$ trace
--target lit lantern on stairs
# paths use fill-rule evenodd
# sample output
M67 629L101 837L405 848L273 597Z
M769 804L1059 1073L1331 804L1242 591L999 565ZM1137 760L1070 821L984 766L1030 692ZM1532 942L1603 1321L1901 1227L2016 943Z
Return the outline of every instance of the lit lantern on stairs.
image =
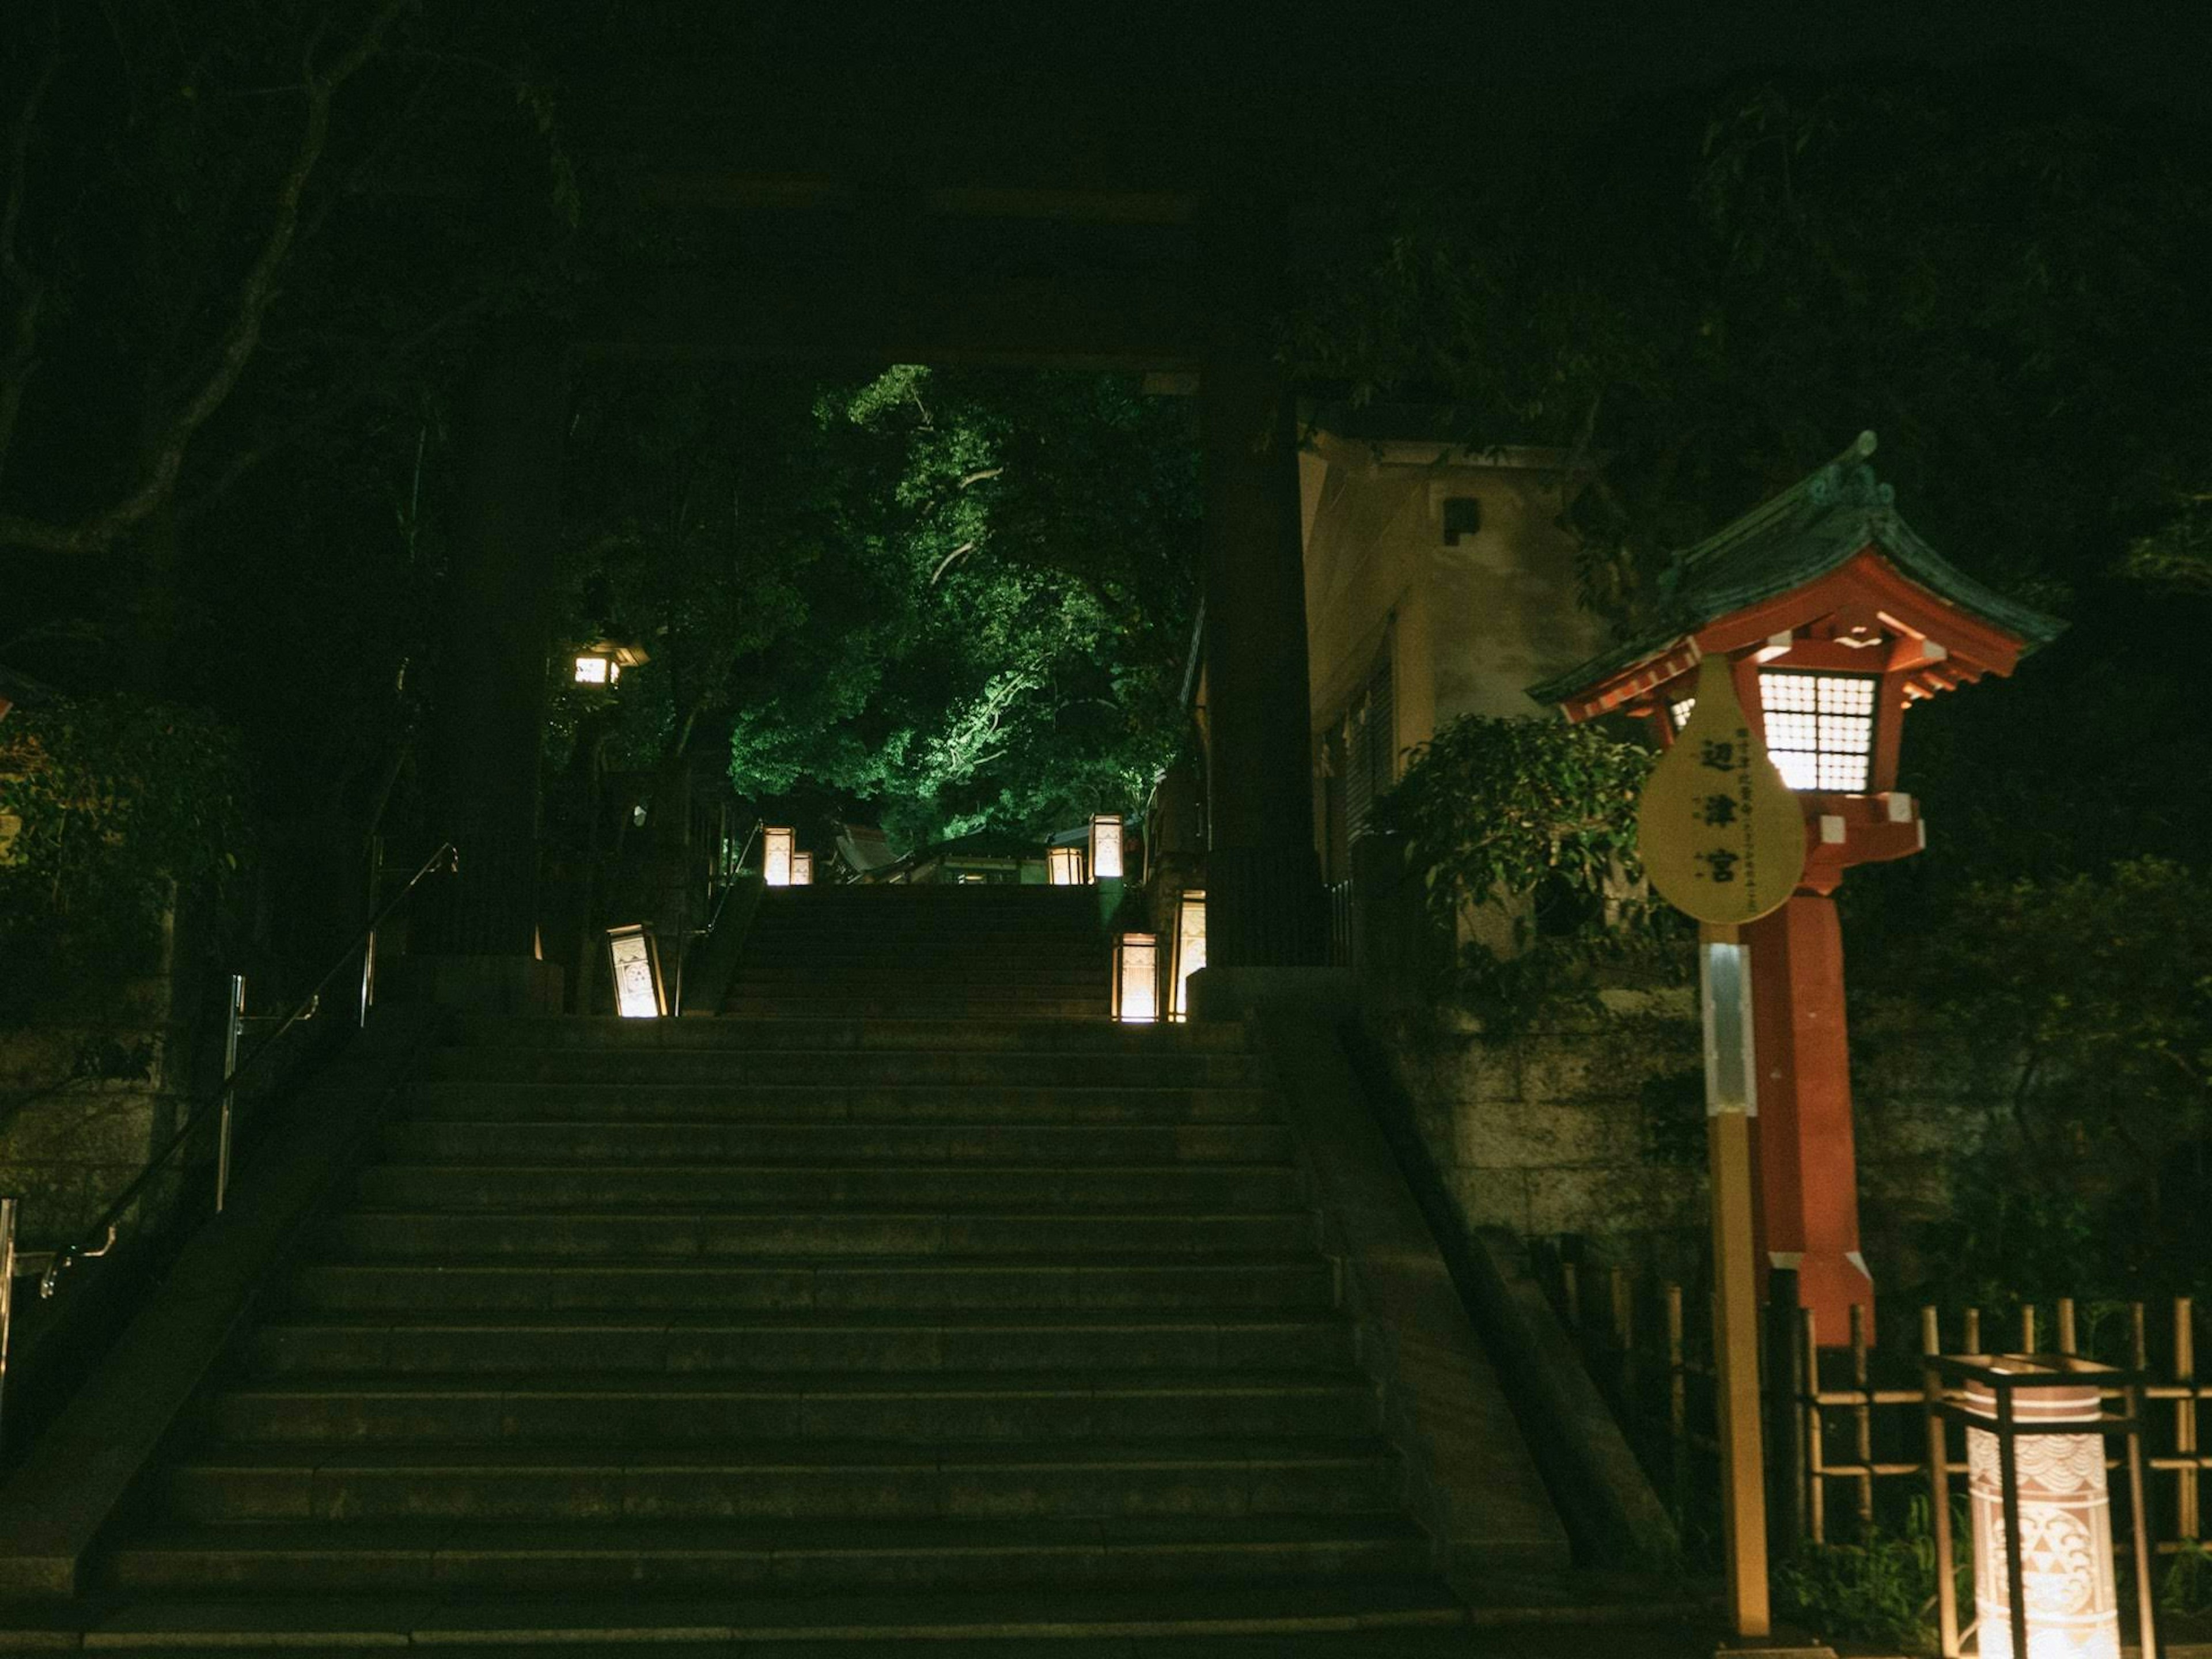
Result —
M813 864L811 852L801 850L792 853L790 860L790 885L801 886L813 884Z
M1206 966L1206 894L1200 890L1185 890L1178 895L1176 903L1176 923L1170 975L1170 1015L1176 1021L1188 1018L1188 976Z
M631 924L608 928L609 962L617 1010L623 1018L659 1018L665 1014L666 1005L655 935L649 925Z
M1753 1143L1759 1185L1761 1266L1794 1269L1819 1341L1845 1342L1852 1306L1872 1311L1873 1292L1860 1249L1840 937L1832 895L1850 865L1908 856L1924 846L1925 830L1911 797L1895 789L1903 718L1911 704L1988 674L2009 675L2020 657L2057 637L2063 624L1980 586L1937 555L1895 513L1893 495L1866 464L1875 441L1865 433L1844 454L1676 559L1663 583L1662 625L1528 692L1579 723L1613 711L1650 720L1657 743L1670 748L1691 716L1699 664L1711 656L1728 661L1745 715L1761 723L1766 750L1802 805L1808 843L1802 877L1787 903L1747 927L1759 1095ZM1701 810L1729 814L1732 803L1715 794Z
M763 827L763 871L765 884L770 887L782 887L793 884L795 837L793 830L788 827Z
M1113 1018L1122 1023L1154 1023L1158 1018L1158 947L1157 935L1148 933L1125 933L1116 935L1113 953L1112 1006Z
M1122 849L1123 823L1119 815L1096 815L1091 818L1090 842L1090 868L1091 878L1094 881L1120 880L1124 875Z
M1048 848L1048 871L1049 885L1084 885L1087 880L1085 848L1077 845L1056 846Z

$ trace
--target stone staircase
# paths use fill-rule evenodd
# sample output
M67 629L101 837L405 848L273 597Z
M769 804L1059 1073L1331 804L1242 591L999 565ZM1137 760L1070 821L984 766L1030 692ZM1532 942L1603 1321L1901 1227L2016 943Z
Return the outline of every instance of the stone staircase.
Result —
M763 896L725 1002L725 1012L743 1017L809 1016L1100 1019L1108 1012L1109 978L1097 887L921 884L771 889Z
M341 1205L323 1220L152 1482L149 1504L104 1557L105 1590L146 1601L216 1597L262 1609L422 1598L511 1641L517 1620L572 1642L605 1625L830 1644L862 1636L1036 1638L1449 1629L1466 1620L1407 1507L1405 1469L1382 1427L1299 1163L1241 1026L1122 1027L1108 1022L1090 890L910 890L774 893L723 1020L475 1020L436 1051Z

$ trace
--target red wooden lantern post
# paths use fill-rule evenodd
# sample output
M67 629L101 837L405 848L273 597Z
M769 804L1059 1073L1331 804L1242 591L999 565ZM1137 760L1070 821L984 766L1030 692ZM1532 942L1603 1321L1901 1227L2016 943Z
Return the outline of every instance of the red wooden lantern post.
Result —
M1660 744L1670 746L1688 714L1698 664L1707 656L1725 656L1746 713L1762 722L1767 750L1803 807L1808 845L1804 874L1788 904L1742 930L1750 950L1757 1093L1754 1133L1761 1265L1796 1268L1800 1297L1824 1343L1847 1341L1850 1308L1873 1309L1873 1289L1860 1249L1841 941L1832 895L1850 866L1908 856L1925 845L1925 828L1911 796L1895 788L1904 714L1913 703L1988 674L2008 675L2021 655L2056 637L2064 624L1985 589L1942 559L1904 523L1868 463L1875 439L1867 432L1840 457L1677 558L1669 574L1668 623L1529 692L1559 706L1571 722L1617 712L1651 720Z

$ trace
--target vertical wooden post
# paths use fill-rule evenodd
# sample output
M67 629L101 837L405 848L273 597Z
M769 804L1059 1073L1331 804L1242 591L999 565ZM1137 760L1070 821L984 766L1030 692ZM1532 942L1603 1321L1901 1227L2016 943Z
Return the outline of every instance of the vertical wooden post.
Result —
M2173 1302L2174 1335L2173 1346L2175 1379L2184 1392L2175 1405L2175 1450L2183 1462L2177 1477L2177 1530L2181 1541L2197 1542L2201 1533L2199 1470L2195 1461L2198 1454L2197 1413L2192 1300L2183 1296Z
M1749 1121L1756 1109L1752 1055L1751 987L1745 951L1735 927L1708 924L1701 927L1701 986L1706 1069L1716 1322L1714 1345L1723 1516L1728 1559L1731 1630L1741 1638L1771 1634L1765 1490L1759 1419L1756 1291Z
M1769 1380L1767 1408L1771 1534L1776 1553L1786 1556L1796 1553L1804 1542L1806 1522L1805 1462L1802 1439L1805 1386L1799 1340L1799 1299L1796 1272L1778 1267L1769 1275L1765 1345Z

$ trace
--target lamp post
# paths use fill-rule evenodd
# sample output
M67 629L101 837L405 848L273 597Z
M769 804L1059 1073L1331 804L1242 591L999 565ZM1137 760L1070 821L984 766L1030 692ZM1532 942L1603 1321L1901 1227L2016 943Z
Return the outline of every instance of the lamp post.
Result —
M1912 798L1896 787L1904 714L1915 703L1989 674L2008 675L2022 655L2057 637L2064 624L1984 588L1944 560L1905 523L1869 465L1875 437L1864 433L1841 456L1677 558L1663 583L1664 624L1528 691L1577 722L1617 712L1648 720L1662 750L1686 740L1695 716L1701 665L1724 664L1737 699L1801 807L1804 869L1787 902L1747 927L1759 1109L1755 1133L1760 1268L1792 1268L1819 1340L1832 1346L1847 1340L1851 1307L1873 1311L1873 1285L1860 1252L1841 936L1832 896L1850 866L1908 856L1925 845L1925 827Z
M2142 1445L2144 1376L2067 1355L1933 1356L1925 1369L1931 1508L1936 1535L1939 1631L1944 1659L1964 1659L1955 1587L1956 1549L1951 1516L1947 1424L1965 1428L1976 1620L1972 1628L1979 1659L2121 1659L2119 1604L2107 1478L2106 1436L2124 1440L2140 1651L2156 1655L2155 1609ZM2118 1415L2103 1410L2108 1393L2124 1403Z
M573 655L573 684L580 686L612 689L624 671L649 660L649 653L641 646L603 639L577 649Z

